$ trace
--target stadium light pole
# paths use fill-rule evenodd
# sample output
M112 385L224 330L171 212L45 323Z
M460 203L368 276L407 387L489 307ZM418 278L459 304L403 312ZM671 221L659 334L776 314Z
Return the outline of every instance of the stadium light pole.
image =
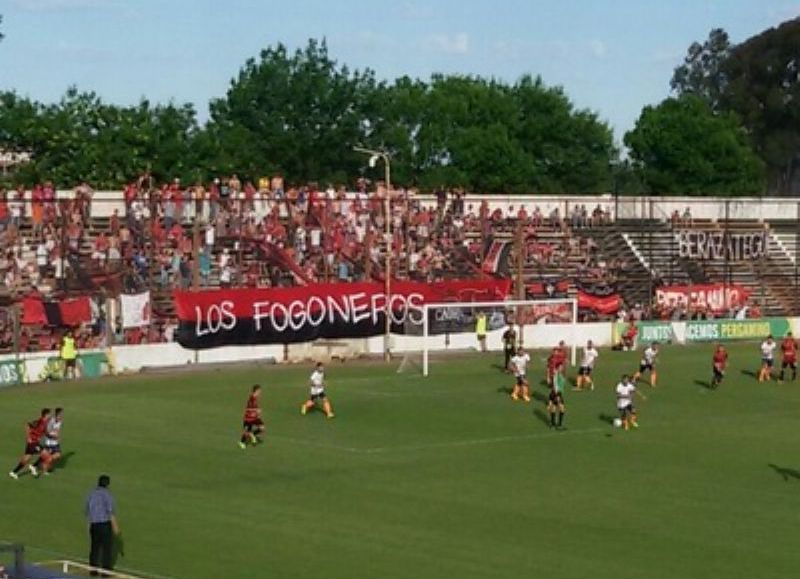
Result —
M353 150L369 156L369 166L374 168L378 160L383 160L385 171L385 186L386 190L384 198L385 228L385 236L386 248L384 277L386 302L385 307L384 361L390 361L391 302L391 253L392 249L391 212L391 179L390 156L388 152L380 150L373 150L357 146Z

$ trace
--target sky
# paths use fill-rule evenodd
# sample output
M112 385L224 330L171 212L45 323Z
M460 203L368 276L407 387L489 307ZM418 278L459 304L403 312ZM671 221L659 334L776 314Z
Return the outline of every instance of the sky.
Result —
M152 102L194 102L202 122L208 117L208 100L223 96L242 64L265 47L282 43L293 49L304 46L309 38L326 38L331 57L352 68L371 68L381 80L404 75L426 79L434 72L474 74L513 82L524 74L540 75L547 85L561 85L577 107L591 109L613 127L617 141L634 126L643 106L657 103L669 95L669 79L692 42L704 40L712 28L723 27L735 43L800 14L800 0L398 0L0 0L4 39L0 45L0 90L12 90L43 102L56 102L70 85L97 92L105 101L130 105L145 97Z

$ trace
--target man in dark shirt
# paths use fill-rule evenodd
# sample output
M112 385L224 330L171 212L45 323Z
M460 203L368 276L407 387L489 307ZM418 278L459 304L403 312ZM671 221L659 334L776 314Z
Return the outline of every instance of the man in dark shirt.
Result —
M91 543L89 560L92 567L99 569L112 570L113 566L112 559L114 536L119 534L119 527L115 515L114 499L108 490L111 478L107 475L100 475L97 486L89 495L86 501L85 512L88 520ZM92 571L91 576L98 576L98 571Z
M502 336L505 360L505 364L504 364L506 372L511 372L511 368L509 367L510 361L516 351L516 333L512 325L510 324Z

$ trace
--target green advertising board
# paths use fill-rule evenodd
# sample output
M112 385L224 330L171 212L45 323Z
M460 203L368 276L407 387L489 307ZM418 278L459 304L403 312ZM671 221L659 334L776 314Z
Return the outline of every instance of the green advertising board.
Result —
M665 343L674 342L676 338L671 322L649 321L639 321L635 323L637 330L637 340L641 343L647 343L654 342ZM619 342L627 330L628 324L619 322L615 324L614 341L615 343Z
M787 332L791 331L789 320L785 318L772 318L768 319L744 320L722 320L692 321L686 322L685 342L753 340L760 340L771 334L777 338L783 337Z
M24 378L24 366L22 362L15 360L8 360L0 362L0 387L8 386L18 384L22 382Z

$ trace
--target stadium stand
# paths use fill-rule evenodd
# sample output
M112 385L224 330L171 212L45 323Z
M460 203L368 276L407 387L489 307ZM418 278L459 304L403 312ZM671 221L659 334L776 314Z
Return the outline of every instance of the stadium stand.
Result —
M390 215L391 239L385 237L384 186L360 180L353 191L310 185L285 188L282 179L267 180L261 189L232 177L204 185L182 186L178 180L158 186L144 178L127 186L115 199L100 201L85 183L70 192L57 192L50 183L0 192L0 307L0 349L28 351L54 350L62 330L44 325L25 325L15 338L9 307L34 294L53 300L81 294L94 297L94 322L78 330L78 347L99 346L108 333L116 344L170 341L174 327L171 293L176 288L263 287L298 285L319 281L383 280L388 252L394 277L429 282L442 279L504 275L519 279L525 287L555 281L564 295L574 297L587 286L611 288L623 299L622 311L648 317L655 287L720 282L745 287L763 314L785 314L798 310L797 287L798 226L795 220L717 219L692 218L690 209L669 214L662 211L647 219L615 219L610 205L585 206L566 197L539 207L536 203L507 201L504 206L458 190L423 197L411 189L393 189ZM767 250L762 259L746 261L692 260L679 254L678 231L766 232ZM120 330L118 320L105 318L103 303L109 297L147 290L151 291L153 322L149 329ZM487 255L495 242L508 249L494 262L487 265ZM583 320L614 316L613 312L583 311Z

